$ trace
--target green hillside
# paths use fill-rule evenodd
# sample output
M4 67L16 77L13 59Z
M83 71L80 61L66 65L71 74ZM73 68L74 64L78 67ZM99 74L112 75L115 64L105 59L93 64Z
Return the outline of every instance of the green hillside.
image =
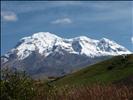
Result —
M1 75L2 79L0 82L0 87L2 95L0 97L4 100L88 100L89 97L89 100L132 100L133 96L133 87L132 89L133 81L133 54L124 57L120 56L114 57L110 59L96 64L88 67L81 70L65 76L63 77L57 78L54 80L43 80L33 80L24 72L20 72L16 70L15 71L10 69L1 70ZM116 83L114 84L108 84L110 83ZM129 84L125 84L125 82L127 83Z
M102 83L106 84L109 83L118 82L120 80L124 79L128 77L132 77L133 75L133 54L129 55L128 55L124 57L125 56L119 56L113 57L110 59L96 64L91 66L88 66L88 67L76 72L69 75L65 76L61 78L59 78L49 83L49 84L57 86L57 87L60 86L69 85L67 86L74 85L86 85L90 84L90 85L95 83L99 83L103 84Z

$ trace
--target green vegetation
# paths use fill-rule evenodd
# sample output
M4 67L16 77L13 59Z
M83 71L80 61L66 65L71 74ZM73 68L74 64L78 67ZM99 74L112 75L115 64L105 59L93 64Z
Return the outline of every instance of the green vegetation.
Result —
M132 100L133 96L133 89L132 85L124 84L116 84L122 82L120 81L125 81L131 83L130 81L130 77L133 78L133 55L129 55L127 56L120 56L114 57L110 59L96 64L83 69L69 75L63 77L55 78L57 79L53 80L53 77L50 77L52 80L33 80L28 76L27 76L25 72L20 72L15 70L15 71L7 69L1 71L1 79L0 83L1 91L1 99L4 100L89 100Z
M30 100L34 97L35 93L35 89L33 84L33 80L29 77L27 76L25 72L22 72L14 71L7 69L5 69L1 71L1 79L0 83L1 95L1 100Z
M120 56L114 57L110 59L96 64L91 66L88 66L88 67L76 72L66 76L50 83L51 84L56 86L59 87L66 85L87 85L92 84L92 85L96 83L101 84L107 84L115 82L130 76L133 76L133 54L125 56Z

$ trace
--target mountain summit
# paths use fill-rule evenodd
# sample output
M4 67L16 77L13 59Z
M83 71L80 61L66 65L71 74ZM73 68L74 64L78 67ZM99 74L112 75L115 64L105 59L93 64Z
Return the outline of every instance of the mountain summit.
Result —
M36 33L31 36L22 38L14 48L9 52L3 56L1 58L2 62L2 66L9 66L14 68L21 69L25 70L31 74L38 74L51 75L61 75L69 72L76 69L86 65L94 63L102 59L103 59L103 57L119 55L124 54L130 54L131 52L124 47L120 45L115 42L105 38L103 38L99 40L91 39L85 36L82 36L69 39L62 38L48 32L38 32L40 33Z

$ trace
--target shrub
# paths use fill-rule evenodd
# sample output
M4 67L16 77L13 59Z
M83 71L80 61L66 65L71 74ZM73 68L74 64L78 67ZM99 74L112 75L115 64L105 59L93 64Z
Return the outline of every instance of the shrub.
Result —
M5 70L1 70L1 79L0 83L1 87L0 85L1 89L1 99L4 100L30 100L34 97L35 91L35 90L34 86L33 81L29 76L27 76L25 72L16 71L8 69L3 69Z

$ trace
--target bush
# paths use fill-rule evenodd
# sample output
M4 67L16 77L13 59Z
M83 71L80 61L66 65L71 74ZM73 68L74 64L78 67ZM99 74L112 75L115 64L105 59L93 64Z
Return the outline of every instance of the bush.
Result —
M25 72L16 71L15 69L15 71L8 69L3 69L5 70L1 70L1 79L0 83L1 87L0 85L1 89L1 99L4 100L32 100L32 98L33 98L35 94L35 90L33 82L33 80L27 76Z

